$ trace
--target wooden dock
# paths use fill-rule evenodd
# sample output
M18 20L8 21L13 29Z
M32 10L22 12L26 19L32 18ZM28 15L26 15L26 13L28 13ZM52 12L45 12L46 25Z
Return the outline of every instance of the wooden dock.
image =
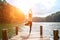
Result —
M58 37L58 30L53 30L53 39L51 39L47 36L44 36L42 31L42 27L41 29L42 26L40 26L41 30L40 28L40 32L31 32L31 33L23 31L24 32L18 32L18 27L16 27L16 35L12 37L10 38L12 39L8 39L7 32L7 30L5 29L2 30L2 40L59 40ZM25 28L24 27L24 29L25 29ZM27 29L28 29L28 28L27 27Z
M50 40L49 37L46 36L40 37L40 34L38 33L31 33L30 35L26 33L18 33L21 35L16 35L16 36L11 38L10 40Z

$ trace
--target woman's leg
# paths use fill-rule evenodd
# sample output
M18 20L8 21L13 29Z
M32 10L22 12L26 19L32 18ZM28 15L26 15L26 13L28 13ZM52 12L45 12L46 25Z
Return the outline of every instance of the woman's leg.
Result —
M30 34L32 30L32 21L28 22L30 23Z

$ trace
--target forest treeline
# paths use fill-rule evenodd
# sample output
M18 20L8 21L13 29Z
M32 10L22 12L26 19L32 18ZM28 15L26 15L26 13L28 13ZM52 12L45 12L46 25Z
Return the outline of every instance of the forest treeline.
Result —
M0 2L0 24L5 23L14 23L12 24L16 23L19 24L17 23L22 23L24 21L25 17L24 13L19 9L14 6L13 6L6 2Z
M33 17L32 21L33 19L33 22L60 22L60 11L53 13L52 14L47 16L48 17Z
M10 38L15 35L15 27L18 26L20 31L22 30L20 28L22 23L24 23L25 17L24 13L22 12L23 11L18 8L6 2L6 0L0 0L0 40L1 40L2 36L2 29L7 29L8 33L8 38Z

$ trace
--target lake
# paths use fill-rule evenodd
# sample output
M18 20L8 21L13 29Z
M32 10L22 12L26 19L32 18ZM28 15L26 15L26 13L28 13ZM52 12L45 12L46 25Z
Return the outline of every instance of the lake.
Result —
M39 29L41 24L43 27L43 35L46 36L50 37L51 39L53 36L53 31L54 29L58 29L59 31L59 37L60 35L60 22L33 22L32 31L35 32L39 32L41 30Z
M32 28L32 32L40 32L40 28L39 30L41 24L43 27L43 34L44 36L48 36L48 37L53 39L53 31L54 29L58 29L59 31L59 38L60 36L60 22L33 22ZM27 30L26 29L26 31L27 31Z

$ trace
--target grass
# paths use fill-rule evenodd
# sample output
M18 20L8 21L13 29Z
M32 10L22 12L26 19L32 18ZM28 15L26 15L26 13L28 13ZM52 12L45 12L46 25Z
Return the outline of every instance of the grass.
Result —
M11 38L14 34L15 36L15 29L16 25L14 24L0 24L0 40L2 37L2 29L7 29L8 31L8 37Z

